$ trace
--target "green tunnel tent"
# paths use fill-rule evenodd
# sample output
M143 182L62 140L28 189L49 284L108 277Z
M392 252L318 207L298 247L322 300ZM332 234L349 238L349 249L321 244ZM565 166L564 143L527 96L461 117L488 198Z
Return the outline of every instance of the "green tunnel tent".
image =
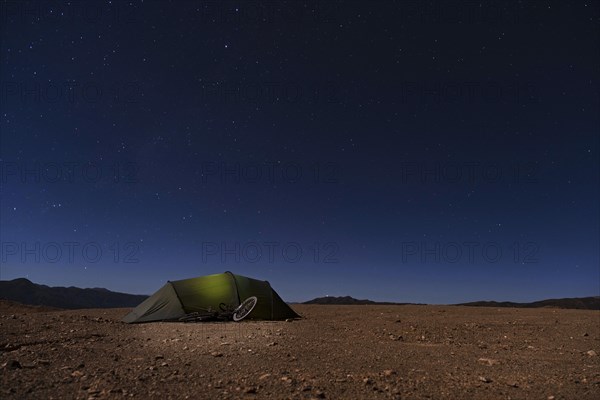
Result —
M123 321L127 323L139 323L144 322L177 320L187 314L207 308L218 309L221 302L235 307L248 297L256 296L258 301L253 311L249 314L248 319L277 320L299 317L280 297L272 288L268 282L237 275L230 272L225 273L169 282L124 317Z

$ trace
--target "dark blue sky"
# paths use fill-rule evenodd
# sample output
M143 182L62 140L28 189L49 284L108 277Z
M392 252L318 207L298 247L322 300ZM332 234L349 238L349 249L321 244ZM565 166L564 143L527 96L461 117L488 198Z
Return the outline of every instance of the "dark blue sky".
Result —
M0 229L2 248L0 279L22 277L47 285L97 287L133 293L151 293L167 281L229 270L271 282L285 300L298 301L324 295L347 295L378 300L446 303L485 299L521 301L600 294L599 247L599 2L477 2L195 1L150 1L119 2L2 1L0 130Z

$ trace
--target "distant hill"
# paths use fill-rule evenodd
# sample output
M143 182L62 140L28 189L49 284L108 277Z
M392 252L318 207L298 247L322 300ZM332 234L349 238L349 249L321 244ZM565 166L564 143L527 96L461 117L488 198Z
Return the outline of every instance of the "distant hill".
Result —
M544 300L528 303L506 302L486 301L481 301L458 304L454 305L461 306L486 307L503 307L526 308L551 308L574 309L600 310L600 296L594 297L552 299ZM333 296L315 298L301 304L339 305L406 305L411 304L415 305L419 303L405 303L383 302L378 302L366 299L358 299L348 296L337 297Z
M350 305L371 304L376 304L375 302L367 299L361 300L353 298L349 296L340 297L329 296L325 297L321 297L310 300L303 303L304 304L316 304L339 305Z
M149 296L143 295L137 295L115 292L102 288L52 287L34 283L24 278L19 278L9 281L0 281L0 299L18 302L23 304L68 309L93 308L108 308L135 307ZM593 297L550 299L528 303L483 301L455 304L459 306L486 307L543 308L581 309L592 310L600 310L600 296ZM413 303L378 302L366 299L356 299L350 296L326 296L307 301L301 304L340 305L397 305L420 304Z
M352 297L348 296L339 297L331 296L327 296L325 297L321 297L310 300L301 304L310 304L333 305L400 305L404 304L405 305L410 303L379 302L366 299L356 299Z
M575 309L600 310L600 296L595 296L593 297L573 298L551 299L544 300L528 303L507 302L485 301L481 301L458 304L456 305L482 307L504 307L527 308L552 308Z
M136 295L114 292L101 288L82 289L75 287L51 287L44 285L36 284L24 278L20 278L15 280L5 281L0 281L0 299L15 301L23 304L36 305L69 309L90 308L106 308L135 307L149 296L141 295Z

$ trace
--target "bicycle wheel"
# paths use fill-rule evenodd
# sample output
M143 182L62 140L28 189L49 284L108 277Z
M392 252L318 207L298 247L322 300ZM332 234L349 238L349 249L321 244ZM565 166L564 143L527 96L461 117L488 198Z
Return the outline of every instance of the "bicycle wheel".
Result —
M244 300L234 311L232 316L235 323L240 321L249 315L257 304L257 299L254 295Z

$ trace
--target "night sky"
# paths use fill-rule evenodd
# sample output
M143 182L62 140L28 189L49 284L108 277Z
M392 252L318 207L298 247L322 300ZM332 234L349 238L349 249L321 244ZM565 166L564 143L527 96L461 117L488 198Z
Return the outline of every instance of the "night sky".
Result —
M23 277L52 286L101 287L131 293L152 293L167 281L227 271L269 281L287 302L329 295L405 302L448 303L477 300L530 301L547 298L600 295L599 222L599 3L595 1L476 2L308 1L1 1L0 185L1 280Z

